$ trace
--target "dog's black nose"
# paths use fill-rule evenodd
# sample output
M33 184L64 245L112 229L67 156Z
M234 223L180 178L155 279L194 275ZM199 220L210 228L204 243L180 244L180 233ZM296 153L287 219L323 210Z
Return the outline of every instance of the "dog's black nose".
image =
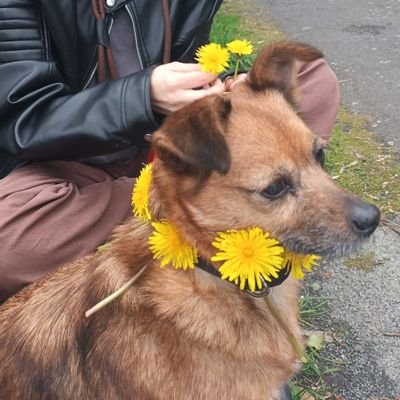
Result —
M361 201L357 199L352 201L351 218L352 228L358 233L363 235L368 236L374 232L379 223L380 219L380 213L379 209L375 206Z

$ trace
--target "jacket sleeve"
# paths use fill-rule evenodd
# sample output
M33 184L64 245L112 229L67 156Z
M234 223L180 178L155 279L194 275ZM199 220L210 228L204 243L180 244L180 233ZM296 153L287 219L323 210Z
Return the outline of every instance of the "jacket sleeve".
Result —
M175 11L181 16L178 19L179 23L176 27L172 49L172 59L178 59L184 62L193 62L196 50L203 45L209 43L210 39L210 32L214 17L222 3L222 0L218 0L203 2L203 8L200 13L198 9L196 14L192 12L196 7L197 0L188 0L179 3L179 11ZM176 2L176 8L179 2Z
M153 115L149 95L149 83L152 67L121 79L107 82L74 94L70 90L58 68L56 61L49 58L43 33L43 27L38 9L34 7L23 7L23 19L13 21L13 29L7 29L7 24L21 0L18 0L13 7L0 8L0 154L0 158L12 157L24 160L65 159L74 159L114 152L130 146L143 144L143 135L156 129L158 125ZM13 32L18 36L13 38Z

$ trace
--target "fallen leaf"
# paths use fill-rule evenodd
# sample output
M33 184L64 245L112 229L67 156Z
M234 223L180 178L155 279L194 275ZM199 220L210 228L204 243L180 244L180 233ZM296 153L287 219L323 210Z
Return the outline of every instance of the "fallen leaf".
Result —
M365 156L364 156L356 150L353 150L353 153L355 157L362 161L366 161L367 160Z
M301 395L300 400L316 400L316 398L314 396L307 392L306 392Z
M358 162L359 161L355 160L353 161L346 166L346 168L349 168L354 166L358 164Z
M314 331L314 332L310 334L307 341L306 340L306 344L309 348L313 348L317 350L321 350L323 346L324 342L324 332L320 331Z
M319 291L321 289L321 285L317 282L315 282L312 284L311 285L312 290L317 291Z

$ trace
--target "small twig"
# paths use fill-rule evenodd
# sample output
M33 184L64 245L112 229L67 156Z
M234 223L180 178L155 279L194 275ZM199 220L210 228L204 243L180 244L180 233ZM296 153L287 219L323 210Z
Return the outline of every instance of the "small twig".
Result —
M330 332L332 333L332 337L338 345L343 347L343 341L340 341L336 336L334 332Z
M137 273L126 283L119 289L98 303L87 311L85 313L85 317L88 318L96 312L98 311L116 299L124 293L141 275L148 267L148 265L145 265L140 269L138 273Z
M379 330L384 336L395 337L400 337L400 331L386 332Z
M396 233L400 235L400 225L397 224L386 219L383 219L382 217L381 222L382 225L387 227Z

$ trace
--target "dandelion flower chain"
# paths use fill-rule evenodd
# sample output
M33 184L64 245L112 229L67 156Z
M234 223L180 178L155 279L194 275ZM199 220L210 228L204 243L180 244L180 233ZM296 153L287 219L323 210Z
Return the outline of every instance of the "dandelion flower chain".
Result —
M284 255L283 266L290 265L291 269L291 275L296 279L304 279L304 274L303 269L310 272L317 264L317 262L320 258L319 256L311 254L307 254L295 253L286 251Z
M252 54L253 50L253 45L247 40L243 40L237 39L232 41L227 44L227 48L229 52L235 54L239 56Z
M293 253L285 250L276 239L271 238L269 233L258 227L228 231L219 233L212 244L218 251L211 261L223 262L219 269L222 279L226 279L235 283L243 290L246 286L253 292L257 289L261 289L263 285L262 278L270 283L274 277L278 277L278 272L283 268L290 266L292 276L297 279L303 279L305 270L310 272L316 264L320 257L315 255ZM152 221L152 216L149 207L149 197L152 178L152 164L148 164L142 170L136 182L132 195L132 202L134 215L150 223L154 229L149 239L149 245L155 259L160 260L160 266L172 265L174 268L193 269L198 262L198 250L182 239L178 229L167 221Z
M236 62L234 74L233 78L234 80L237 78L239 69L239 65L241 64L243 56L252 54L253 50L253 45L247 40L242 40L238 39L232 41L227 44L227 48L230 53L235 55L236 57Z
M195 59L199 63L203 72L207 72L212 74L217 75L223 72L228 68L229 64L229 53L227 49L222 47L220 44L212 43L200 47L196 50Z
M283 258L281 257L284 250L277 240L270 238L269 233L263 232L261 228L256 227L237 231L231 231L219 233L212 245L219 250L216 255L211 258L212 261L224 261L219 269L222 279L227 279L238 284L243 291L247 283L249 290L253 292L257 289L261 289L264 286L260 277L262 277L267 281L271 281L273 277L278 277L278 272L282 267Z
M152 177L152 170L153 164L149 163L141 171L139 176L136 181L132 194L132 203L134 215L145 221L150 221L152 217L149 208L149 202L150 188Z
M170 264L176 269L181 268L185 270L189 268L193 269L198 261L198 256L197 249L193 247L183 240L178 230L173 225L166 221L159 222L152 222L151 225L153 226L154 230L149 239L150 250L152 251L154 259L160 260L160 266L163 267Z

